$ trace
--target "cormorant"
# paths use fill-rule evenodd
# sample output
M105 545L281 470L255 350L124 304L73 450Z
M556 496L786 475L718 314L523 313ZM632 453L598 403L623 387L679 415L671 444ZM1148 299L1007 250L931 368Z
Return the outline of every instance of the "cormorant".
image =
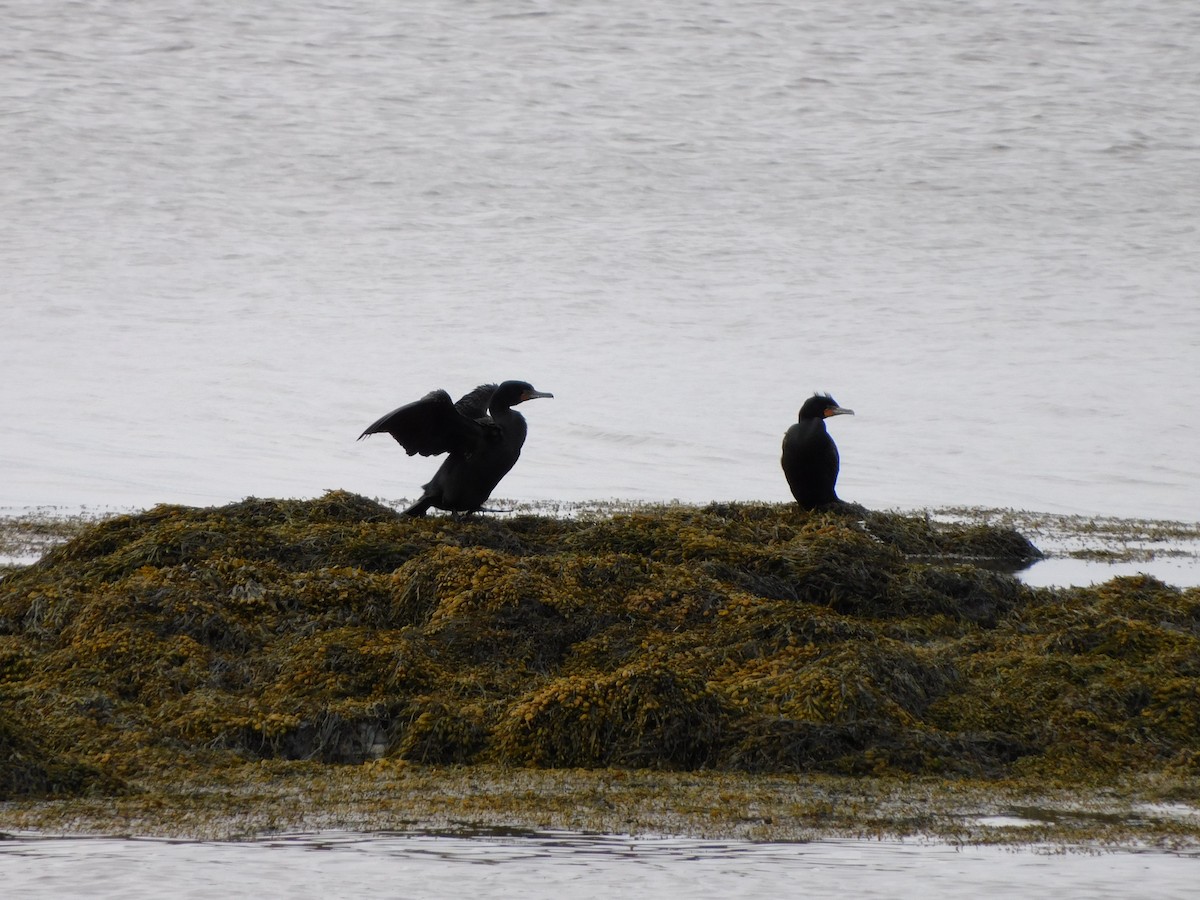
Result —
M824 419L838 415L854 415L853 410L840 407L831 396L815 394L800 407L798 422L788 429L783 439L781 464L792 493L801 506L810 509L838 501L835 486L839 471L839 455L835 444L827 431Z
M431 480L423 486L423 494L404 514L422 517L430 507L467 514L480 510L496 486L518 460L527 432L526 419L511 407L527 400L554 397L551 393L540 392L527 382L510 380L502 383L481 385L454 403L447 391L439 389L384 416L364 430L359 439L375 433L390 433L409 455L419 454L426 456L449 454Z

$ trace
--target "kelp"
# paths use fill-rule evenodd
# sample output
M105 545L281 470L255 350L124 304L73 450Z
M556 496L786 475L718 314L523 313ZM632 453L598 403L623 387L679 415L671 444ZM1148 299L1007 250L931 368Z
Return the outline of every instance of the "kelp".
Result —
M214 509L165 506L100 522L0 582L0 772L13 773L36 750L85 775L7 777L9 793L95 790L170 767L243 765L249 760L306 760L338 766L372 761L534 767L1045 779L1059 784L1094 783L1121 773L1170 771L1194 777L1200 757L1200 590L1182 591L1147 577L1121 578L1091 589L1032 589L998 570L1039 556L1012 528L947 523L846 505L810 513L788 503L650 507L611 515L404 518L385 505L340 491L313 500L248 500Z
M15 723L6 712L0 710L0 801L16 798L48 798L85 795L111 795L125 793L128 787L122 780L75 758L70 754L49 750L35 725Z

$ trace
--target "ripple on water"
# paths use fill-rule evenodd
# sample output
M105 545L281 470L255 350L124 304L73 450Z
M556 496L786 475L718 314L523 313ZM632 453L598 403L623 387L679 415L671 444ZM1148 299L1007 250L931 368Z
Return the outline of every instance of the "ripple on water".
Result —
M491 898L522 897L591 898L622 890L640 896L706 898L791 896L801 883L806 896L894 897L919 895L929 900L967 896L993 898L1049 896L1058 893L1099 898L1126 898L1130 885L1152 886L1155 898L1193 897L1196 858L1158 852L1060 853L1044 847L1019 850L919 842L835 840L806 843L759 843L564 833L491 833L474 836L420 833L328 833L287 835L239 843L19 836L0 842L7 892L18 897L117 896L131 900L161 897L164 883L179 900L258 894L306 898L368 894L387 897L458 898L476 890Z

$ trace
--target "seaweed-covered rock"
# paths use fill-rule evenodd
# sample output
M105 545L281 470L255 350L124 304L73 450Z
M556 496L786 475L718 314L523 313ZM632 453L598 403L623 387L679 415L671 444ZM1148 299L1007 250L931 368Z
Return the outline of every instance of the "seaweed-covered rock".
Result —
M1118 579L1094 589L1034 590L992 569L1037 555L1025 539L1002 529L950 525L845 506L807 513L788 503L654 507L614 516L407 519L366 498L333 491L313 501L251 499L211 510L166 506L100 523L0 583L0 696L5 708L2 783L48 790L90 790L148 767L185 765L187 760L304 759L345 765L387 756L420 763L868 773L886 771L981 775L1039 774L1069 780L1115 772L1194 767L1200 751L1200 591L1181 592L1151 579ZM40 749L71 756L58 776L22 768Z

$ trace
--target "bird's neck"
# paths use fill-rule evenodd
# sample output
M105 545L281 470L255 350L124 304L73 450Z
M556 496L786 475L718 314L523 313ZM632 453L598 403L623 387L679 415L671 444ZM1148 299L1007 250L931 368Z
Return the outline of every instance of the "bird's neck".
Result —
M489 406L489 413L494 421L499 423L524 419L518 412L507 405Z

